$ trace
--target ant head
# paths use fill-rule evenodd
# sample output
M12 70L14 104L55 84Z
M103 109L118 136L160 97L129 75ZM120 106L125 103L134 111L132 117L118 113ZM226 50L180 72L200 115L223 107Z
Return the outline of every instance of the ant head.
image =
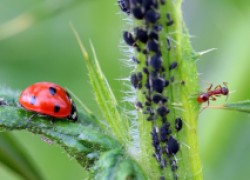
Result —
M222 87L221 92L223 95L228 95L229 91L230 90L226 87Z
M197 97L197 101L200 103L201 103L205 102L209 100L209 95L206 93L204 93L202 94Z

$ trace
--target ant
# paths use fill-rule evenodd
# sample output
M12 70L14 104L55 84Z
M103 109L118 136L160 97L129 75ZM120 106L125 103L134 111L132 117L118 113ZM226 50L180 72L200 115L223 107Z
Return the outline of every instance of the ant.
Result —
M217 99L213 96L216 96L217 97L221 95L228 96L229 92L229 90L227 86L227 83L224 82L222 83L226 86L224 87L220 86L222 85L217 85L212 91L213 84L210 84L210 85L207 90L207 92L204 92L197 97L197 102L201 103L208 102L208 107L209 105L209 101L211 100L215 101Z

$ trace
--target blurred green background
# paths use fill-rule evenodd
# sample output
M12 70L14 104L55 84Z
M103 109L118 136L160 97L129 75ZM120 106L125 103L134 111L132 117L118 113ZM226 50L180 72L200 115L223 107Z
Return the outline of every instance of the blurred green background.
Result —
M101 65L118 99L122 100L122 82L116 79L128 76L129 72L123 64L125 56L121 47L121 31L126 27L115 1L93 0L82 0L72 6L66 5L64 9L56 14L48 12L52 9L44 8L39 10L47 1L48 7L61 6L70 0L55 0L51 1L35 0L0 0L0 84L19 90L23 89L34 82L43 81L52 81L70 89L95 112L99 113L91 91L84 62L73 34L69 26L69 22L73 23L89 50L88 42L91 39L95 47ZM192 45L197 52L212 48L218 49L206 55L197 62L201 85L204 89L207 85L204 81L211 82L216 85L227 81L231 92L228 102L239 100L249 99L250 93L249 72L250 62L250 52L249 48L250 38L250 0L212 0L208 1L202 0L186 0L183 7L186 23L192 36ZM237 179L246 180L250 178L250 118L248 114L211 109L207 109L200 114L198 131L199 135L199 142L205 180L233 180ZM40 137L24 132L12 132L16 140L20 142L32 161L37 165L46 180L84 179L85 175L82 169L74 159L70 159L60 147L49 145L39 139ZM35 8L33 16L38 17L26 31L21 31L20 26L1 31L5 27L7 22L23 13L30 11ZM0 164L0 179L9 180L19 180L18 176ZM225 102L224 97L210 104L216 105ZM10 36L6 34L17 30L17 35ZM28 23L24 20L21 24ZM46 15L41 19L42 14Z

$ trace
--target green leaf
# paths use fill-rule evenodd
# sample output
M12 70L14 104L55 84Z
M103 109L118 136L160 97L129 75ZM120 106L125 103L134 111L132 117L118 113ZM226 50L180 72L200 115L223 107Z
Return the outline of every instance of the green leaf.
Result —
M24 179L31 180L39 180L43 179L40 173L36 168L34 164L30 161L28 154L25 153L25 151L21 145L10 135L6 133L1 133L0 136L0 162L9 168L9 169L18 174Z
M138 165L133 161L124 155L122 149L116 149L103 153L99 160L97 162L93 169L93 173L94 179L103 180L117 179L122 180L132 179L135 180L142 180L146 179L145 175L144 174Z
M250 100L243 100L245 101L240 101L232 103L227 103L220 107L215 107L218 108L222 108L224 109L237 111L242 112L250 113Z
M129 125L128 120L125 116L126 113L122 113L119 109L117 102L117 101L111 88L110 87L108 82L100 67L97 57L92 44L91 45L94 57L93 60L90 58L83 44L82 43L78 34L72 25L71 26L73 31L75 35L82 52L84 58L87 64L87 69L88 67L90 81L95 95L96 100L99 106L101 111L109 126L115 136L120 142L127 143L130 138L129 135Z
M29 131L35 134L41 134L49 140L55 142L61 146L66 150L68 154L77 159L80 164L85 167L90 167L98 157L100 153L112 149L122 147L119 143L102 130L99 126L99 122L91 115L79 112L79 120L76 122L72 122L68 120L62 119L57 119L52 123L48 117L44 116L37 116L30 119L34 114L23 109L17 106L16 100L18 95L12 91L8 91L0 90L0 96L1 100L9 105L0 106L0 127L2 131L13 130L20 130L24 129Z

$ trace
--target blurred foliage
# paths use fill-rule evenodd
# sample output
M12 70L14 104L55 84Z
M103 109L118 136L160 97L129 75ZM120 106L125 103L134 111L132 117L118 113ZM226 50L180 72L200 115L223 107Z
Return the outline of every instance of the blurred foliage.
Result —
M121 91L122 83L116 79L127 76L128 72L119 59L125 58L119 46L124 22L114 1L90 0L84 0L76 6L71 7L42 21L37 23L25 31L9 38L0 41L0 83L15 89L22 89L37 81L52 81L70 89L96 113L100 114L96 107L87 77L86 68L79 49L68 22L72 22L80 33L81 39L86 40L85 44L88 44L88 39L92 40L99 58L101 66L117 96L120 101L123 95ZM208 81L216 85L226 81L229 85L231 92L228 102L249 99L250 84L248 80L250 73L248 69L250 65L249 37L250 25L250 0L214 0L208 1L186 0L183 7L185 19L190 32L193 36L192 43L196 52L211 48L219 49L206 55L198 63L198 69L201 74L200 81L203 87L208 85L202 81ZM222 180L249 179L250 151L249 131L250 127L249 115L242 113L210 109L207 109L200 114L199 126L200 150L203 163L204 179ZM85 175L82 169L74 160L70 161L61 148L48 145L40 140L38 136L32 136L28 133L13 132L15 139L20 142L47 180L62 179L83 179ZM38 6L42 1L26 0L21 1L15 0L0 0L0 24L4 24L13 18ZM20 178L0 164L1 179L16 180ZM220 98L212 105L224 103L224 98ZM59 173L54 169L61 169Z

